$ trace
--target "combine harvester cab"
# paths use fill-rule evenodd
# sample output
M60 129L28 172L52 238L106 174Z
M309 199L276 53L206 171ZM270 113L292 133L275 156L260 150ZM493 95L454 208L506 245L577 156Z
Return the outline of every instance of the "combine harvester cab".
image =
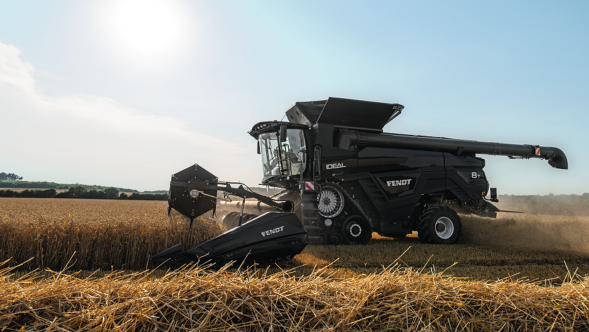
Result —
M289 260L304 249L308 243L306 230L295 213L291 212L293 208L293 203L289 201L277 201L247 189L242 185L236 188L232 187L230 182L221 182L212 174L196 164L173 175L170 185L170 192L168 204L168 215L173 208L183 215L189 220L191 225L197 217L209 211L215 212L218 191L243 198L242 205L246 198L255 198L274 208L276 212L267 212L248 221L216 237L185 251L181 243L163 251L149 258L153 263L185 263L190 261L199 262L213 262L217 267L233 261L249 263Z

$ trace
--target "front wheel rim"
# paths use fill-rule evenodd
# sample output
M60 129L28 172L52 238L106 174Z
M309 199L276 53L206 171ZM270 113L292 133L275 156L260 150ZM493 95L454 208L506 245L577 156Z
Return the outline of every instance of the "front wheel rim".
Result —
M440 217L436 222L434 226L437 236L445 240L450 238L454 233L454 224L450 218L446 217Z
M359 237L362 233L362 227L357 223L353 223L349 228L348 230L351 236L355 238Z

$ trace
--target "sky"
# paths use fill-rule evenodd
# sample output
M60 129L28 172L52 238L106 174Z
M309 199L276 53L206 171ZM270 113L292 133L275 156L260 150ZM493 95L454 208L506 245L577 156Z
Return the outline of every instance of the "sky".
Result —
M570 170L553 169L543 160L512 160L499 156L485 156L487 178L500 194L580 194L589 191L588 153L589 137L589 19L589 1L520 1L268 1L90 0L18 1L0 0L0 171L22 175L26 180L107 185L142 190L168 189L170 175L196 162L224 180L257 185L262 177L261 161L248 130L259 121L280 120L293 102L340 97L405 105L403 114L383 128L388 132L558 147L566 153Z

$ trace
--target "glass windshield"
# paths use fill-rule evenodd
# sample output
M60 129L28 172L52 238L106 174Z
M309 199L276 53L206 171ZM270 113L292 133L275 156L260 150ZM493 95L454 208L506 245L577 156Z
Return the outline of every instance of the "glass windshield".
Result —
M306 170L306 149L303 129L287 129L287 141L283 142L279 144L279 132L260 134L259 140L262 158L264 177L280 175L298 175Z

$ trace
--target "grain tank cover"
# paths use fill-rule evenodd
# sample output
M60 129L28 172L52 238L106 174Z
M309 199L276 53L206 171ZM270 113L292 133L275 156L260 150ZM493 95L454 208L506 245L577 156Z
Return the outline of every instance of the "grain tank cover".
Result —
M306 125L310 127L317 122L317 120L322 112L328 100L321 100L319 101L301 102L297 102L289 108L286 112L289 122L301 124Z
M404 107L399 104L392 104L337 98L330 97L328 100L305 102L296 102L286 113L290 122L302 124L306 125L310 127L317 123L323 123L332 124L338 127L365 129L381 131L385 125L400 114Z

